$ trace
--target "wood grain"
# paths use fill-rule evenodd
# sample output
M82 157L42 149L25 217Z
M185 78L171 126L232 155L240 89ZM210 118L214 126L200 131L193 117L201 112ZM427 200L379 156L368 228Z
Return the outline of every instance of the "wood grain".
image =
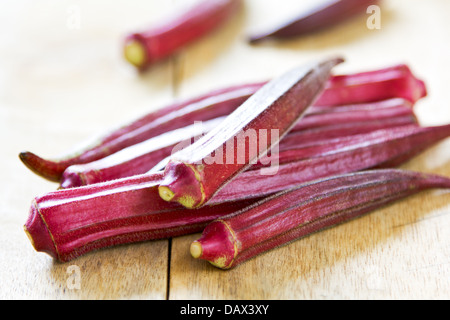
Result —
M106 2L40 1L18 1L9 3L1 10L1 27L11 32L2 32L0 44L0 130L2 154L0 176L0 237L1 242L0 277L0 298L91 299L124 299L128 298L151 299L165 299L167 286L168 240L110 249L87 255L66 264L55 263L45 254L35 252L23 231L30 204L35 196L54 190L58 185L44 181L26 169L18 160L18 153L26 149L48 157L55 156L81 142L173 100L172 64L168 61L154 67L152 72L141 76L122 59L121 52L121 39L125 32L141 27L174 9L174 4L143 1L134 3L142 9L137 10L126 1ZM75 275L70 266L78 268L81 284L79 288L69 285ZM79 12L79 28L72 28L72 17Z
M304 62L337 54L345 55L347 62L336 71L350 72L407 62L428 85L429 95L415 106L420 122L425 125L450 123L449 92L450 75L448 15L450 4L447 0L384 0L382 8L381 30L368 30L365 16L354 19L325 32L289 41L263 43L252 46L246 43L246 35L256 26L275 22L299 3L295 0L272 1L246 0L244 10L228 25L179 53L174 59L158 64L147 73L139 75L122 59L120 41L124 34L157 21L198 0L144 1L101 1L22 0L7 3L0 12L0 28L10 31L0 33L0 147L2 151L0 177L0 299L335 299L450 299L450 193L443 191L425 192L391 205L358 219L310 236L255 258L229 271L219 270L204 262L192 259L187 248L198 234L166 240L123 246L94 252L65 264L55 263L45 254L35 252L22 229L32 198L58 187L32 174L19 162L18 153L26 149L48 157L56 156L77 143L175 99L181 99L224 86L268 79ZM446 140L406 164L405 168L450 176L450 141ZM73 19L79 13L79 26Z

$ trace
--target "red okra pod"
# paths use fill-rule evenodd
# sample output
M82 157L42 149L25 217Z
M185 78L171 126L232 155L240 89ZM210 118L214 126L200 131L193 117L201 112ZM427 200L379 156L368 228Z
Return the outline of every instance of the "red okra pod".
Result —
M250 166L252 162L265 153L292 129L296 122L301 118L323 90L333 67L344 60L337 58L296 68L271 81L259 90L231 114L217 127L191 145L173 155L164 170L164 179L159 188L160 196L167 201L176 201L188 208L197 208L208 202L216 192L241 172ZM253 134L256 141L246 143L245 134ZM244 142L234 142L240 135L244 135ZM212 158L212 155L218 156L218 160Z
M31 152L22 152L19 156L23 163L33 172L51 181L60 182L64 170L71 165L88 163L105 157L130 146L152 138L163 133L190 125L195 121L204 121L230 114L267 82L261 82L216 90L205 95L170 105L143 116L136 120L110 132L81 148L58 159L45 159ZM418 79L410 72L406 72L408 66L400 65L387 68L342 76L333 76L328 82L326 88L315 104L327 107L357 103L363 103L398 97L406 99L413 104L420 98L426 95L425 87L422 81Z
M292 162L313 158L319 159L323 157L327 157L332 154L338 154L343 155L342 151L357 154L357 148L363 148L367 149L381 143L385 149L389 148L389 144L400 143L401 139L406 139L408 156L402 156L403 162L394 158L397 152L387 156L389 163L397 162L395 166L402 164L424 150L420 148L422 142L428 146L450 136L450 129L446 126L442 126L423 128L416 125L405 125L403 126L389 127L353 135L346 135L335 138L331 138L320 140L305 144L281 146L278 153L263 157L255 164L248 169L253 170L266 167L276 161L281 165ZM381 159L373 159L377 162ZM365 166L361 163L357 165ZM279 160L275 160L277 156ZM386 162L383 162L380 166Z
M324 152L323 146L336 150L345 144L350 145L353 141L354 137L385 129L409 129L419 127L415 117L406 116L402 116L391 119L359 122L352 124L334 125L297 132L293 132L289 134L280 142L279 153L268 157L266 155L250 166L249 170L267 166L263 164L278 162L280 165L309 157L317 156ZM413 150L410 155L403 155L398 158L387 160L394 166L401 165L423 150ZM160 162L147 173L154 173L163 171L171 157L168 157ZM287 172L292 172L293 168L286 168ZM280 176L280 170L276 173ZM431 139L428 143L432 143ZM239 179L243 178L239 175Z
M224 116L218 118L206 121L199 125L196 124L164 133L160 135L142 142L123 149L111 155L89 163L69 166L64 172L62 176L60 186L63 188L75 187L112 180L135 175L143 174L147 172L160 162L171 154L173 149L178 145L190 144L192 139L194 140L218 125L224 120Z
M385 169L359 172L330 177L304 184L292 189L281 192L256 204L225 217L220 218L206 227L200 238L191 244L190 252L193 257L206 260L218 268L227 269L234 267L251 258L277 247L281 246L317 231L337 225L419 192L431 188L450 188L450 179L436 175L393 169Z
M215 206L207 206L194 210L189 210L189 215L186 209L174 203L167 203L160 198L156 190L162 174L153 175L137 176L126 179L79 188L65 189L51 192L35 199L31 205L29 217L24 228L35 249L48 254L59 261L65 262L92 251L107 247L130 243L168 238L201 231L207 223L218 217L234 212L254 201L230 202Z
M242 4L242 0L202 0L201 2L179 15L151 28L145 32L135 33L126 38L124 52L125 58L132 64L142 71L155 63L172 55L187 45L190 44L221 26L235 14Z
M422 80L416 78L408 66L404 64L400 64L383 69L383 72L371 71L363 72L350 76L343 75L332 77L328 83L324 92L314 104L319 106L323 105L326 106L340 104L351 104L363 102L378 101L396 97L405 99L414 104L419 99L426 96L427 92L425 84Z
M324 145L317 145L310 149L301 148L279 152L284 164L278 165L277 159L271 159L272 162L262 160L253 169L242 173L223 188L209 203L212 204L248 198L252 193L258 197L267 196L306 182L330 176L366 170L376 168L388 168L394 161L396 165L402 164L421 152L442 140L450 136L450 125L432 127L419 127L409 126L380 130L369 133L327 141ZM265 169L264 175L259 169Z
M304 12L292 19L287 21L271 30L266 31L250 36L248 41L255 43L267 39L283 39L296 37L323 30L357 15L365 13L368 7L377 3L380 1L374 0L329 0L325 2L321 1L312 8Z
M297 153L297 160L312 154L323 154L317 158L323 160L306 159L279 166L277 175L261 175L259 170L250 170L242 173L228 184L211 200L210 204L198 209L186 209L177 203L164 201L160 198L157 188L163 177L162 173L146 174L78 188L64 189L48 193L35 199L30 210L30 215L25 225L25 229L36 250L46 252L56 259L63 261L67 261L90 251L115 245L173 237L201 231L206 224L217 218L245 207L279 191L295 187L302 183L335 174L345 173L378 165L405 153L410 155L414 151L425 149L444 137L450 135L450 126L430 128L418 128L414 130L398 129L355 137L350 144L349 137L319 146L314 150L303 150L303 154ZM364 155L372 155L376 160L366 159ZM374 147L364 145L371 140ZM345 150L352 144L354 149Z
M191 138L195 138L217 126L223 118L207 121L198 126L194 125L172 131L124 149L107 157L85 164L69 166L64 172L61 181L61 188L75 187L111 180L148 172L164 159L170 156L174 147L185 146L191 144ZM325 132L329 134L328 126L335 126L340 123L346 124L348 129L351 123L355 126L352 130L374 121L382 122L386 120L388 125L395 119L409 115L414 120L414 113L409 103L401 99L391 99L385 101L367 104L344 106L337 108L325 107L311 107L305 117L300 120L286 137L280 141L280 150L291 148L296 148L298 143L302 143L301 135L293 134L294 131L303 131L316 128L324 127ZM346 130L341 130L342 134L346 136ZM282 157L278 160L283 163L284 158ZM316 143L321 143L319 138Z

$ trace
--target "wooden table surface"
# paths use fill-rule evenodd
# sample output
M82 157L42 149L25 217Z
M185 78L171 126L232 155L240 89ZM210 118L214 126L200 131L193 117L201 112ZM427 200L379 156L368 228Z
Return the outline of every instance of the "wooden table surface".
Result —
M405 62L428 84L429 95L415 106L420 122L425 125L450 123L450 30L448 20L449 0L385 0L381 7L381 29L370 30L366 25L367 15L354 19L322 33L293 40L250 46L244 39L253 28L281 19L299 6L299 0L245 0L245 9L222 29L184 50L174 58L157 65L141 76L121 57L121 39L126 34L155 22L195 2L183 0L161 1L124 1L17 0L6 2L0 11L0 107L0 299L449 299L450 292L450 193L436 190L424 192L337 227L320 232L263 255L229 271L218 270L207 263L192 259L188 253L189 243L199 235L191 235L173 239L122 246L91 253L65 264L54 262L47 254L35 252L22 229L33 197L56 189L57 185L39 178L23 166L17 157L20 151L29 150L48 157L56 156L75 145L120 123L171 102L224 86L268 79L304 62L336 54L346 56L346 62L335 70L341 73L373 69ZM402 167L450 176L450 140L446 139ZM74 286L74 275L80 281Z

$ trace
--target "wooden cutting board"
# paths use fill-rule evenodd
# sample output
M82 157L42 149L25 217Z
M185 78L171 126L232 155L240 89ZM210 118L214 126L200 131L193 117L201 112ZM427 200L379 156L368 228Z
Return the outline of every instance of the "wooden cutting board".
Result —
M21 164L17 156L20 151L29 150L48 157L56 156L80 142L139 115L160 107L176 99L182 99L228 85L268 79L304 62L336 54L344 55L347 61L336 70L341 73L374 69L404 62L427 83L429 95L414 107L422 125L450 124L450 61L450 30L447 20L450 4L447 0L386 0L382 2L380 29L368 29L365 15L318 34L293 40L249 45L245 37L258 26L282 20L298 6L298 1L245 0L245 9L225 27L186 49L175 57L156 66L141 76L122 59L121 40L129 31L138 30L192 4L194 0L150 1L105 1L43 1L19 0L3 5L0 15L1 29L9 31L0 33L0 139L1 143L0 174L0 299L364 299L449 299L450 293L450 192L435 190L419 194L337 227L320 232L265 254L229 271L219 270L204 262L193 260L188 251L190 243L197 235L112 248L91 253L65 264L54 262L49 256L34 251L22 229L31 201L36 196L57 189L56 185L34 175ZM447 139L406 164L404 168L450 176L450 143ZM313 1L302 1L302 7Z

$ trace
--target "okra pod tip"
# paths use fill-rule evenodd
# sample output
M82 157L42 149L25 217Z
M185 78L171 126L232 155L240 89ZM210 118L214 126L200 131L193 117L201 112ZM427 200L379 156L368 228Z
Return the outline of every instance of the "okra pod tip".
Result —
M33 153L28 151L24 151L19 154L19 158L25 166L33 172L42 177L48 180L55 182L59 182L60 178L60 173L64 169L62 163L55 162L48 160L42 158Z
M193 258L207 260L213 265L222 269L227 269L232 263L238 252L238 243L231 228L227 224L226 222L219 219L211 223L204 231L201 238L191 243L190 248L190 253Z

